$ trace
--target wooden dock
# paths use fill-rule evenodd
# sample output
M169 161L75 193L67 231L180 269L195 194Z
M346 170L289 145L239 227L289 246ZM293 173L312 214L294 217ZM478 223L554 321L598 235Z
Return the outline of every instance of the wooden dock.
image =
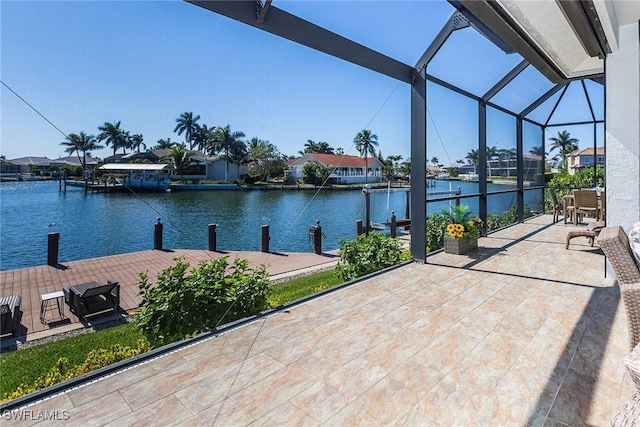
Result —
M45 265L5 271L0 271L0 296L21 295L21 317L16 335L21 342L27 335L50 330L52 334L59 327L87 322L70 313L69 307L65 305L64 312L66 319L60 319L49 312L45 323L41 322L39 316L42 295L58 291L67 286L92 281L104 283L109 279L117 281L121 284L120 306L124 313L136 309L140 302L137 283L141 272L147 272L152 281L163 270L175 264L174 259L182 256L190 265L195 266L201 261L227 256L231 260L238 258L248 259L252 268L261 264L268 265L267 271L274 278L301 273L306 271L335 265L339 258L333 252L320 255L312 253L272 253L235 251L231 252L212 252L204 250L150 250L62 263L57 267Z

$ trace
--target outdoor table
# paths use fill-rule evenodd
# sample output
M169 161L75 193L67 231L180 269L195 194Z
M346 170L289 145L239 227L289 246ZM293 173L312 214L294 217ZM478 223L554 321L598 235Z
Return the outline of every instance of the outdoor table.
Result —
M50 309L49 305L55 300L57 306L58 312L60 319L64 319L64 312L63 301L64 295L63 291L58 291L50 293L41 295L40 321L45 324L45 317L46 311Z

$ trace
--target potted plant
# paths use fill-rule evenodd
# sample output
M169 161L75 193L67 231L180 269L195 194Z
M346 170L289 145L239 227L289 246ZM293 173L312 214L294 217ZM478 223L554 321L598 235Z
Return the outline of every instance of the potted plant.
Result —
M472 212L468 211L468 206L460 205L455 207L453 211L447 214L448 218L444 239L444 249L446 253L459 254L464 254L469 251L477 248L477 242L482 230L483 224L482 220Z

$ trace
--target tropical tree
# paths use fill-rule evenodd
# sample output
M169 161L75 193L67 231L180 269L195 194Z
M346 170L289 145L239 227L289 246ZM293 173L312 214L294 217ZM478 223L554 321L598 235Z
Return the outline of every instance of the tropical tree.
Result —
M156 144L153 148L156 149L170 149L179 144L176 142L172 142L170 137L166 139L159 139Z
M529 151L529 153L533 155L537 155L542 157L546 157L547 155L542 146L533 146Z
M197 129L197 122L200 118L199 114L194 117L192 112L186 112L181 114L179 118L176 119L177 124L174 130L180 137L184 132L186 141L189 145L189 149L193 149L193 138L195 133Z
M566 171L567 168L566 159L569 154L577 149L579 140L571 137L569 132L565 131L560 131L562 132L558 132L558 136L549 138L553 143L550 148L550 151L553 151L559 148L559 152L562 162L563 167Z
M141 148L142 146L145 151L147 147L146 145L143 141L143 136L140 134L134 134L130 139L130 146L132 150L136 150L138 154L139 153L141 152Z
M323 185L329 177L331 170L327 167L321 164L311 161L304 163L302 168L303 176L303 182L312 184L317 185Z
M242 140L237 140L229 147L228 156L230 161L236 164L237 169L237 173L236 177L238 181L240 177L240 169L241 165L247 164L249 160L249 153L247 148L247 144Z
M375 156L375 150L378 145L378 138L376 134L372 134L371 130L367 129L362 129L356 136L353 141L357 150L364 156L365 162L365 183L369 182L368 181L368 155Z
M438 157L432 157L430 161L431 162L433 166L437 166L438 165L440 161L439 161Z
M496 158L498 153L498 150L496 146L492 146L490 147L486 147L485 154L486 152L486 157L487 169L489 173L489 176L491 179L492 175L492 169L490 161Z
M403 177L405 181L409 181L411 176L411 159L410 157L406 159L405 160L405 161L400 164L399 169L399 174Z
M516 150L512 149L499 149L498 151L497 149L497 154L498 162L500 166L501 169L503 165L505 160L507 161L507 175L509 178L510 174L509 167L511 162L510 161Z
M340 155L344 155L344 149L340 147L338 147L337 149L336 147L335 154Z
M334 154L334 148L330 146L327 142L321 141L322 142L318 142L317 147L318 153L330 154Z
M192 137L193 143L193 147L198 150L205 152L211 155L217 154L215 143L215 128L209 128L206 124L200 125L196 125L194 133Z
M82 165L83 175L86 179L86 154L92 151L104 148L103 146L98 144L94 135L89 135L82 131L78 134L72 133L66 136L66 140L60 143L62 145L66 147L65 151L71 155L76 153L81 164ZM82 157L80 157L80 153L82 153Z
M399 163L403 157L402 155L392 155L387 157L384 163L385 167L383 168L383 172L384 176L391 180L396 179L398 175L399 169Z
M467 164L471 165L476 166L479 164L479 154L478 150L474 149L473 148L470 152L469 151L465 157L466 161L467 159Z
M253 137L249 142L247 147L249 160L249 172L252 177L259 177L263 181L267 181L270 176L281 176L284 172L284 164L286 160L285 156L280 153L275 145L268 141Z
M128 133L119 127L122 122L118 121L113 123L105 122L103 126L98 127L98 130L102 132L96 136L97 142L104 142L107 146L111 145L113 149L113 154L115 157L117 149L122 148L124 153L129 143L128 138Z
M229 124L225 127L217 127L215 133L215 141L218 147L224 149L225 153L225 182L228 178L228 172L229 152L232 146L238 141L246 135L242 132L238 131L232 132Z
M190 165L192 164L191 159L191 153L184 149L183 145L178 145L174 147L173 146L171 154L160 159L160 162L165 163L169 163L175 171L181 178L181 182L184 182L184 175Z

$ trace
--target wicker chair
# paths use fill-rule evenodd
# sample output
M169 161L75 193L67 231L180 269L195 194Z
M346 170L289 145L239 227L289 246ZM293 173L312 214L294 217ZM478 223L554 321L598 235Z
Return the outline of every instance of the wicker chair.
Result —
M630 345L632 351L640 341L640 271L637 264L626 233L621 226L613 226L611 227L604 227L597 238L597 242L609 260L617 278L626 313L628 325Z
M640 271L637 264L626 233L621 226L603 228L596 240L608 258L617 277L627 317L631 352L624 361L630 376L636 387L636 391L611 420L611 426L616 427L640 426L640 347L638 343L640 338Z
M577 225L581 220L581 216L586 215L594 215L596 219L600 219L599 208L599 203L597 198L597 194L595 190L573 190L574 201L573 218L574 225Z
M552 205L553 223L556 223L558 220L560 212L562 212L562 206L558 201L557 195L554 188L550 187L548 187L548 191L552 201L553 207Z

